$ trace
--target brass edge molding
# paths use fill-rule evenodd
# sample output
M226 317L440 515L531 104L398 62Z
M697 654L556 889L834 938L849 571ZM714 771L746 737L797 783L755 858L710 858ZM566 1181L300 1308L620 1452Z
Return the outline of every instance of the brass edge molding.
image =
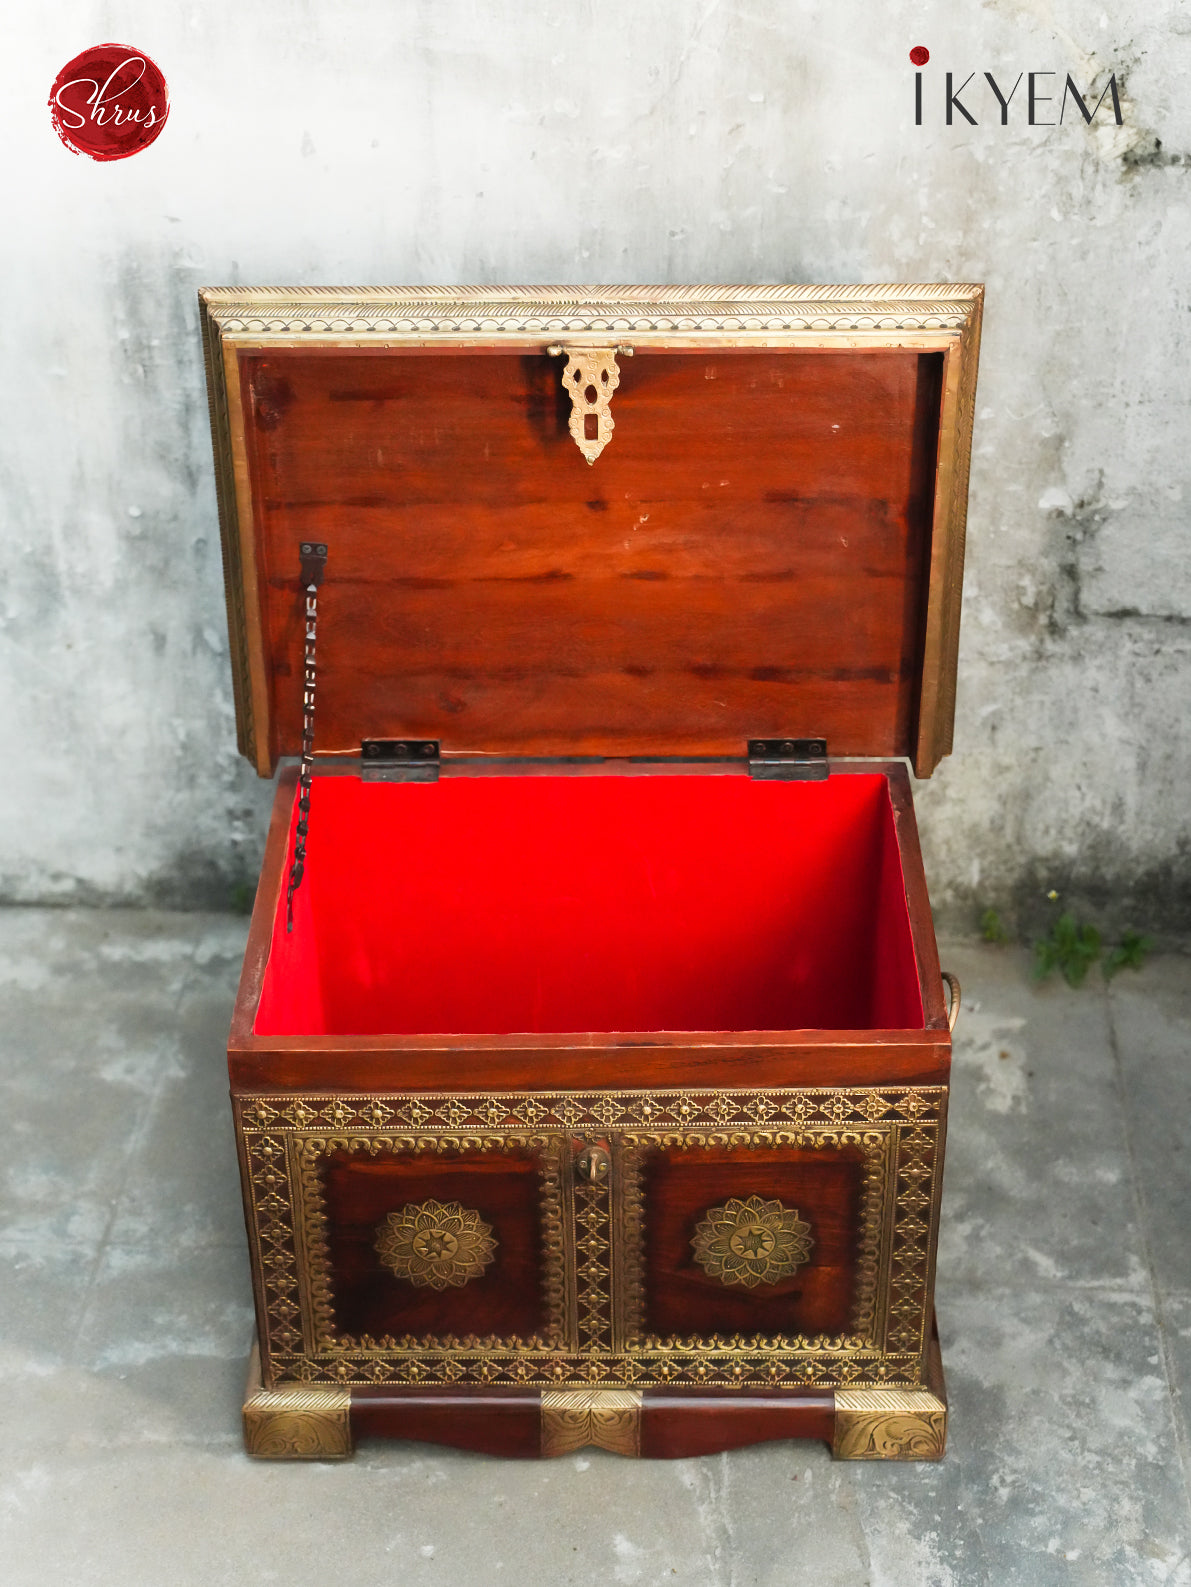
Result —
M941 1219L948 1098L946 1094L942 1100L938 1129L931 1132L932 1141L930 1203L927 1213L929 1227L926 1255L923 1267L923 1290L926 1297L933 1297L937 1260L937 1251ZM924 1319L923 1342L925 1365L923 1380L934 1385L938 1393L943 1394L943 1375L940 1349L933 1310L929 1319Z
M592 1445L615 1454L635 1457L640 1455L643 1394L639 1391L620 1389L581 1389L547 1390L541 1394L541 1454L548 1457L564 1455Z
M938 1340L933 1340L930 1348L927 1385L912 1389L871 1388L837 1389L834 1396L835 1416L832 1450L837 1459L938 1460L945 1452L948 1411Z
M939 738L937 749L940 757L952 750L958 663L958 653L972 445L983 305L983 292L974 301L973 312L954 355L961 363L956 410L956 453L950 482L948 558L943 574L945 590L940 639L940 661Z
M199 289L200 300L215 305L249 302L296 301L333 304L348 302L481 302L567 304L678 301L685 303L708 301L787 302L916 300L938 298L961 302L971 300L984 291L981 285L970 283L914 283L905 283L632 284L374 285L263 286L207 287Z
M543 287L207 288L199 296L224 336L325 335L339 337L461 334L474 336L643 331L676 333L792 331L959 331L967 324L983 288L971 284L905 283L897 284L749 286L745 285L601 287L597 286Z
M331 1385L288 1385L268 1390L261 1385L259 1351L254 1343L250 1360L243 1412L245 1451L254 1458L324 1460L347 1458L354 1452L350 1418L351 1391Z

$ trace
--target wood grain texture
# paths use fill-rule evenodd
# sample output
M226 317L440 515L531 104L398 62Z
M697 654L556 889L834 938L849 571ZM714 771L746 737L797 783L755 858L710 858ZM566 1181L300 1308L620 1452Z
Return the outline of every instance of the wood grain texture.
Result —
M643 1395L641 1434L641 1456L649 1458L692 1458L764 1442L792 1439L832 1440L834 1425L833 1397L830 1392L798 1391L784 1393L664 1390L646 1389Z
M950 1038L945 1028L908 1039L905 1032L871 1031L860 1040L842 1041L825 1032L798 1042L773 1032L767 1041L730 1032L710 1034L707 1041L692 1045L688 1038L611 1042L599 1041L508 1045L469 1037L467 1046L450 1046L439 1037L435 1045L418 1045L415 1037L397 1049L374 1038L326 1038L305 1043L298 1037L261 1041L228 1057L232 1089L239 1097L283 1091L342 1094L438 1091L447 1083L462 1091L577 1090L651 1086L743 1089L772 1086L857 1086L947 1083L950 1072Z
M855 1286L855 1267L863 1178L863 1156L858 1148L811 1150L769 1147L668 1149L651 1153L642 1172L646 1207L645 1332L652 1335L843 1335L848 1333ZM812 1246L808 1262L790 1277L751 1288L728 1284L704 1271L694 1258L692 1241L697 1225L711 1207L754 1196L778 1200L810 1225Z
M915 734L941 354L891 350L649 353L628 365L616 396L616 440L590 469L567 434L569 407L550 358L477 352L444 356L305 348L241 354L240 374L269 698L270 755L295 753L300 736L298 542L314 537L331 546L320 604L318 749L352 753L365 735L440 738L447 753L733 753L750 736L817 732L840 754L908 754Z
M356 1336L474 1334L524 1337L546 1330L542 1293L540 1192L536 1160L528 1152L461 1152L369 1156L332 1153L323 1170L336 1331ZM460 1287L417 1287L386 1269L377 1253L377 1234L388 1214L431 1199L477 1211L496 1241L496 1254L486 1271Z
M929 574L926 583L925 627L921 671L920 709L913 758L916 775L926 778L952 749L970 466L983 303L982 290L973 299L972 312L957 343L946 351L944 365Z
M429 1442L507 1458L539 1458L541 1454L541 1424L540 1395L537 1390L496 1392L466 1388L425 1390L380 1386L373 1388L354 1387L351 1393L351 1424L355 1438L387 1438Z
M831 1441L835 1419L831 1392L793 1391L782 1394L742 1391L646 1390L642 1394L639 1454L645 1458L688 1458L775 1440L796 1439ZM540 1391L415 1389L383 1386L351 1389L351 1428L356 1441L375 1437L424 1441L509 1458L539 1458L542 1452Z

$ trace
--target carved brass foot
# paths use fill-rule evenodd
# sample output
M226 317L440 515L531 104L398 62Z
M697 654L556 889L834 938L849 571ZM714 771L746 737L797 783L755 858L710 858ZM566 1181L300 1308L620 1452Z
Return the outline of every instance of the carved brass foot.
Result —
M541 1397L541 1453L548 1457L569 1454L589 1446L628 1456L640 1456L643 1394L635 1390L597 1388L591 1389L543 1390Z
M276 1389L266 1389L261 1384L259 1349L254 1342L250 1360L243 1414L245 1446L249 1456L266 1459L330 1460L351 1457L353 1446L350 1418L351 1393L348 1389L319 1385L288 1384Z
M926 1384L921 1388L836 1390L835 1397L835 1422L832 1452L837 1459L880 1459L920 1461L941 1459L945 1449L947 1424L947 1404L938 1337L932 1339Z

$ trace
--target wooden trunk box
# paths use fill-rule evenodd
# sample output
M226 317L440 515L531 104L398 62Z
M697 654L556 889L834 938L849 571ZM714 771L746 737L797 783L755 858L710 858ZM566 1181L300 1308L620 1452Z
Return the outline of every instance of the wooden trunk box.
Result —
M691 1455L779 1437L825 1438L840 1457L933 1459L942 1453L947 1419L932 1300L953 1018L937 957L904 757L925 777L950 747L981 288L969 286L751 288L206 290L202 299L241 750L264 776L282 770L228 1051L260 1340L244 1411L248 1449L261 1457L346 1456L360 1434L425 1439L511 1455L559 1454L592 1444L630 1455Z

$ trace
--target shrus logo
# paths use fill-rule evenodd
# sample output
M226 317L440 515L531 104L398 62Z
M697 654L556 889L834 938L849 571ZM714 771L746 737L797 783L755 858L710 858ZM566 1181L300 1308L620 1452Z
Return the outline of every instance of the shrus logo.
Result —
M122 44L108 43L92 47L66 64L53 83L49 103L53 124L63 143L73 152L85 154L95 161L121 160L141 151L159 137L169 113L168 87L160 68L143 52Z
M1069 72L1062 74L1053 70L1019 72L1012 84L999 82L991 71L971 72L956 86L956 73L946 71L943 104L946 126L961 122L977 126L981 119L975 112L978 108L986 120L998 118L1001 126L1009 125L1010 108L1024 79L1027 85L1024 98L1019 98L1014 115L1020 120L1022 108L1029 126L1053 126L1063 124L1070 105L1077 109L1085 124L1090 125L1108 97L1117 126L1124 124L1115 72L1111 75L1093 104L1093 88L1083 93ZM924 77L921 69L915 71L915 125L924 124ZM910 51L911 62L919 69L930 60L929 50L919 44ZM1059 76L1066 76L1061 95L1055 92ZM1057 119L1053 112L1058 103Z

